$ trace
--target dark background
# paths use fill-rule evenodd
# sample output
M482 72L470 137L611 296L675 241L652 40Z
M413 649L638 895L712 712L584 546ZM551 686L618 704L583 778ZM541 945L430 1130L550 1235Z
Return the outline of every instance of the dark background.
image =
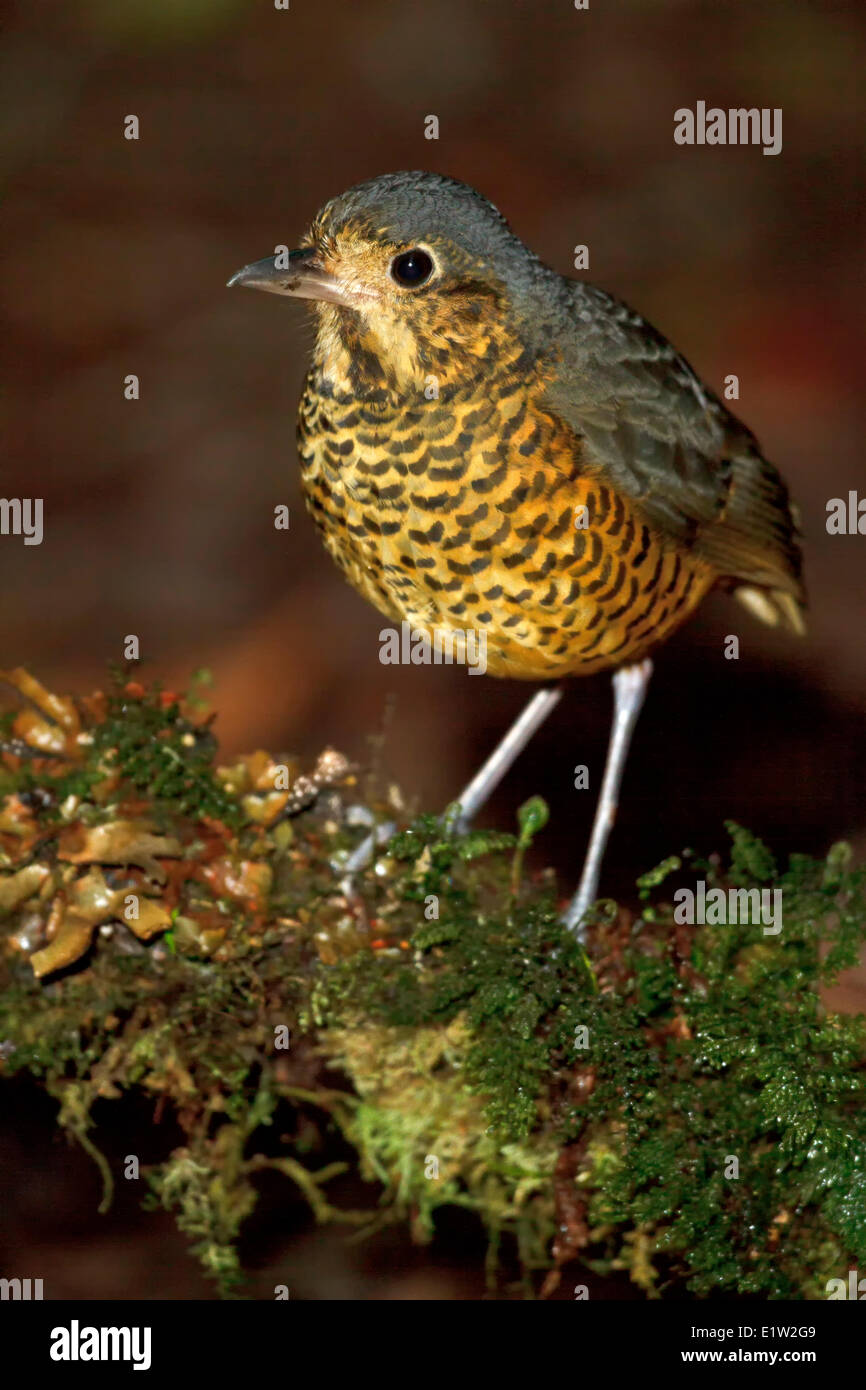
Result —
M784 473L803 512L811 616L806 640L766 631L724 596L713 597L663 651L633 751L603 887L628 897L636 874L688 843L705 852L724 847L723 819L739 818L780 850L820 852L841 835L864 847L864 537L826 535L826 501L865 486L862 368L866 10L853 3L596 0L582 13L567 0L293 1L285 13L266 0L24 0L6 7L0 59L4 104L3 453L0 495L45 498L45 541L39 548L0 537L0 666L26 665L52 688L84 692L101 684L127 633L139 634L148 673L178 687L202 664L214 670L221 742L227 754L263 746L313 756L328 742L361 759L387 716L384 767L408 795L432 810L453 797L531 692L525 685L469 677L463 669L382 666L378 660L380 617L343 583L302 510L293 419L312 328L300 305L223 287L236 268L297 240L321 203L359 180L397 168L426 168L468 180L494 200L533 250L568 275L576 243L590 246L590 278L633 304L675 342L715 391L736 372L740 414ZM6 1131L6 1162L34 1176L6 1229L19 1251L28 1240L55 1296L201 1296L202 1287L169 1223L130 1212L94 1218L96 1179L83 1155L53 1148L23 1101ZM535 855L575 880L592 812L590 797L571 790L575 763L588 763L597 786L611 706L606 677L578 680L485 815L505 827L526 795L543 793L554 813ZM448 1264L476 1262L471 1232L460 1232L441 1270L400 1243L346 1256L339 1236L310 1235L299 1208L291 1265L310 1297L478 1296L480 1281ZM675 146L673 112L696 104L783 108L783 149ZM290 504L291 531L274 531L273 506ZM123 400L126 374L141 377L141 400ZM723 659L726 634L740 635L740 661ZM123 139L123 118L138 115L141 139ZM424 140L424 116L439 116L439 141Z

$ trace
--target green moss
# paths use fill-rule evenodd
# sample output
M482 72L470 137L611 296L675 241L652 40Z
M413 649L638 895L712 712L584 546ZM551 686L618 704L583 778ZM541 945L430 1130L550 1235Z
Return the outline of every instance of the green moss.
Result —
M124 689L123 676L118 673L107 701L106 715L94 729L94 750L101 770L114 771L162 813L215 819L235 828L244 820L238 802L226 793L214 775L213 760L217 745L206 723L185 716L179 698L165 695L157 684L132 697ZM201 702L194 696L194 705Z

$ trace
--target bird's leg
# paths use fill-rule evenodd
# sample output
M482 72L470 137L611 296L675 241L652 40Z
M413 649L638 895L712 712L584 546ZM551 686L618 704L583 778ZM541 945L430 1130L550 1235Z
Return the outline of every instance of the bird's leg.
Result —
M542 688L533 696L488 758L454 803L458 809L448 824L453 832L465 831L526 746L562 698L563 685Z
M453 804L454 810L446 819L446 828L449 833L458 833L465 830L482 807L523 750L562 697L563 689L562 685L543 688L533 696L478 772ZM369 863L378 844L390 838L396 828L392 822L386 822L378 826L359 844L345 863L340 866L345 885L350 885L352 877Z
M564 924L582 938L582 920L597 897L602 860L616 814L619 791L631 738L642 706L653 667L648 659L637 664L620 668L613 674L614 714L604 775L587 852L579 886L563 917Z
M332 861L332 866L344 875L343 887L350 888L352 878L370 862L377 846L389 840L395 833L397 828L395 822L385 821L377 825L352 852L345 863L339 864L336 860Z

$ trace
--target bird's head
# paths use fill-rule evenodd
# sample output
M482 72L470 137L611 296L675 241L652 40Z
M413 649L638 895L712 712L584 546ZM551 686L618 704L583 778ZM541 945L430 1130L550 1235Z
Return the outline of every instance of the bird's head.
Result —
M228 283L314 301L319 317L318 352L321 363L351 377L357 387L421 390L432 375L444 388L477 377L504 353L512 362L524 344L521 306L540 268L536 260L511 231L496 208L469 186L439 175L418 172L389 174L361 184L331 201L318 213L298 250L253 263L236 274Z

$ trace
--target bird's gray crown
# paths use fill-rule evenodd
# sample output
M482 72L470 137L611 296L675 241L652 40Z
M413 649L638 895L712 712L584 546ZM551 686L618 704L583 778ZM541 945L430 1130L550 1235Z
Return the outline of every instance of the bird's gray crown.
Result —
M473 258L496 262L514 272L536 259L514 234L497 208L469 185L443 175L417 171L406 171L383 175L357 185L328 203L321 213L322 221L335 229L344 222L360 220L377 229L385 229L395 241L403 242L449 240Z

